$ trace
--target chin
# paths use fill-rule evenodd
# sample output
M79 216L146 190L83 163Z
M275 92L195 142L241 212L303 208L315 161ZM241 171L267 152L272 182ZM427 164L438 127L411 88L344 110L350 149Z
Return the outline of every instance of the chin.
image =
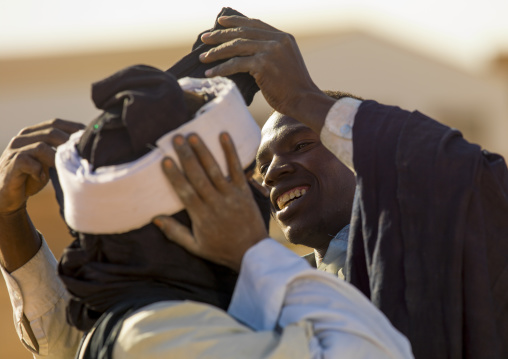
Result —
M320 248L328 245L332 237L327 238L322 236L318 232L307 229L302 228L286 227L282 227L282 230L287 241L292 244L297 245L303 245L312 248Z

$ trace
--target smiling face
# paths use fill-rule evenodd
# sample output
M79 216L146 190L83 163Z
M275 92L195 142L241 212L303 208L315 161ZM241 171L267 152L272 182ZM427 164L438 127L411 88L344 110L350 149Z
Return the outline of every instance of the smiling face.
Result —
M263 179L263 186L270 191L270 199L274 212L274 218L290 243L301 244L320 250L326 249L333 236L349 222L356 183L353 173L336 158L321 142L318 134L292 118L274 112L262 129L262 141L257 155L256 166Z

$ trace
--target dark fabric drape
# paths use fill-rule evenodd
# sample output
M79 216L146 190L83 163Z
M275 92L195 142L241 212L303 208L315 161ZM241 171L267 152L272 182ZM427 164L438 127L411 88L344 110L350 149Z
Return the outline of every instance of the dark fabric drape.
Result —
M125 309L138 307L162 300L182 300L187 299L211 304L224 309L228 307L238 274L227 268L196 257L167 239L155 225L149 224L141 228L127 233L111 235L94 235L72 232L76 239L64 252L58 267L60 277L73 297L68 305L67 318L70 324L84 331L89 330L98 318L113 307L119 305ZM81 156L96 168L106 165L118 164L134 160L145 154L160 136L178 127L189 119L182 92L174 76L154 68L138 65L123 70L92 86L92 97L98 108L104 112L88 125L83 136L77 146ZM262 212L269 214L269 205L267 199L257 195L256 200ZM63 207L63 194L60 189L57 176L53 173L52 177L59 203ZM189 227L191 222L186 212L182 211L173 216Z
M233 271L198 258L192 255L177 245L167 240L157 227L151 224L137 230L117 235L92 235L79 233L77 238L64 252L59 264L59 274L72 296L68 306L68 319L71 324L82 330L89 330L97 319L111 307L123 302L148 304L164 300L193 300L211 304L224 309L228 306L237 276Z
M205 71L228 60L217 61L209 64L200 63L199 55L213 48L215 46L204 44L201 40L201 35L206 32L210 32L215 30L224 29L217 21L218 18L222 16L230 16L235 15L244 17L244 15L237 11L228 7L224 7L217 16L215 23L213 27L200 33L192 47L192 51L166 71L169 72L178 78L187 77L204 78ZM243 97L247 105L251 104L254 96L259 90L254 78L249 73L238 73L227 77L235 82Z
M358 191L353 210L346 274L347 280L356 286L380 308L397 328L409 338L416 358L508 358L508 171L502 156L482 151L479 146L466 142L457 130L451 129L417 112L408 112L397 108L366 101L361 106L355 119L354 132L354 165L357 173Z
M113 165L132 161L151 151L150 145L155 146L156 140L166 133L180 126L189 120L187 108L184 98L183 92L174 76L170 74L146 65L135 65L122 70L107 78L92 85L92 98L96 107L104 112L88 125L78 145L78 153L96 168L106 165Z

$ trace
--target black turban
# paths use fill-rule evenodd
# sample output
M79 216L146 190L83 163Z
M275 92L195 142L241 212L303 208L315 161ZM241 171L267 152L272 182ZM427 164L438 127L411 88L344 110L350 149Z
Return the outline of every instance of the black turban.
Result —
M178 78L187 77L203 78L205 71L222 63L228 60L222 60L206 64L200 62L199 55L213 48L215 46L204 44L201 40L201 36L203 33L221 29L226 29L218 23L217 19L222 16L230 16L235 15L245 17L244 15L237 11L228 7L224 7L218 15L213 28L204 31L199 34L193 46L191 52L167 70ZM249 73L238 73L227 77L234 81L241 93L247 105L251 104L254 96L259 90L254 78Z

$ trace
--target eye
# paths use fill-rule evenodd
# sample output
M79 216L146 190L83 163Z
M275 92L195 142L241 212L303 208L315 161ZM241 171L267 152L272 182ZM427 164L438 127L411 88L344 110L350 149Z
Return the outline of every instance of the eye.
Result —
M295 147L295 151L299 151L302 150L312 144L312 142L300 142L302 143L298 143Z
M258 170L260 174L264 177L265 174L269 166L269 164L263 164L259 166L258 165Z

